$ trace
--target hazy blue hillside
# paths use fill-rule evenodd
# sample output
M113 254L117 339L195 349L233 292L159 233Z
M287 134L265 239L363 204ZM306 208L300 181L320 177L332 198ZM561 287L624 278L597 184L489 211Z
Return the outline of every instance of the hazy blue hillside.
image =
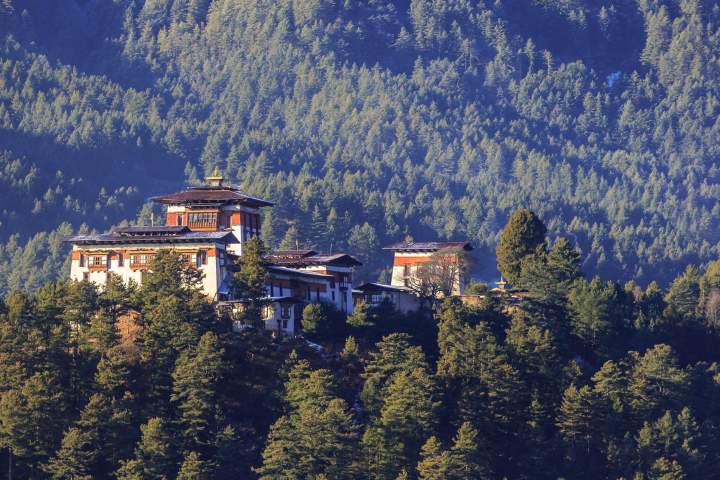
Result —
M61 223L100 229L136 216L148 196L196 181L216 166L250 193L274 199L279 204L264 221L268 243L353 251L367 263L362 275L376 277L387 259L368 255L383 244L403 238L468 238L479 247L480 277L494 276L494 245L510 211L524 205L539 213L552 235L565 234L582 249L584 271L644 283L651 278L667 282L691 263L706 263L720 254L720 74L720 6L712 1L631 0L502 2L345 0L245 1L236 0L68 1L60 3L8 0L0 2L0 197L0 292L62 273L62 247L51 243ZM40 278L28 276L35 269L45 272Z

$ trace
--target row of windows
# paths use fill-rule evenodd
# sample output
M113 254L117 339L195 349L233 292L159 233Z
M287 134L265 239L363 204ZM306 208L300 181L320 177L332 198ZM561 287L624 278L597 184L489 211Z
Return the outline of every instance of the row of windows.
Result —
M111 257L109 254L99 255L90 255L80 254L79 259L79 266L84 268L87 262L87 267L109 267ZM181 255L186 262L190 264L194 264L199 267L203 265L207 265L208 255L206 250L200 250L195 253L181 253ZM130 254L130 266L147 266L154 258L156 254ZM121 253L117 253L118 267L124 266L124 255Z
M217 219L218 215L214 212L192 212L188 214L188 224L190 227L197 226L215 227L217 224Z
M187 215L187 225L190 227L214 227L218 226L219 216L217 212L189 212ZM241 223L249 236L249 232L254 230L257 231L260 229L259 215L253 214L241 213ZM178 214L175 221L177 226L182 226L185 221L185 216L182 214ZM229 219L221 215L219 220L224 222ZM225 225L220 225L221 227Z

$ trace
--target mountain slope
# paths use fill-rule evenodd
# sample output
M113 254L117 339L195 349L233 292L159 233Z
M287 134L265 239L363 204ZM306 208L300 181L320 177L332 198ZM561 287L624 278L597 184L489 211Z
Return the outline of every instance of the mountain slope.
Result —
M367 263L361 275L375 278L387 260L371 254L383 243L403 238L468 238L478 247L479 277L494 277L494 247L498 232L513 209L528 205L542 217L552 235L567 235L582 251L586 272L645 282L650 277L667 282L689 263L707 262L720 254L719 198L720 158L718 6L712 2L686 1L530 2L522 7L505 2L366 1L314 1L160 0L137 2L74 1L71 8L54 10L37 1L4 3L0 23L6 31L0 73L0 133L6 156L22 164L12 182L0 183L0 194L19 199L0 219L0 236L54 229L64 220L101 229L134 216L149 195L195 181L217 167L249 193L273 198L279 205L265 218L268 243L353 251ZM23 185L30 163L38 166L39 179ZM29 216L37 222L11 222Z

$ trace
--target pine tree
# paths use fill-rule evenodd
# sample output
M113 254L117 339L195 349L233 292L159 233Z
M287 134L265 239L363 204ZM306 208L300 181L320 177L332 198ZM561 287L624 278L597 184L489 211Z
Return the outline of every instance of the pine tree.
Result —
M271 426L265 448L262 453L263 461L263 465L255 470L261 480L293 480L299 477L297 458L300 454L295 429L290 419L286 416L282 416Z
M134 458L123 462L121 467L116 473L116 477L120 480L167 480L174 477L177 470L173 443L166 422L160 418L151 418L147 423L141 426L142 436L135 450Z
M383 399L387 397L385 391L395 374L399 372L409 373L419 368L429 368L421 347L411 346L409 335L402 333L393 333L383 338L377 345L377 350L370 353L370 357L362 376L365 381L360 397L364 408L370 416L378 416L382 407Z
M603 399L607 402L608 406L616 413L621 414L627 413L628 407L627 395L628 381L626 372L622 370L618 364L613 361L607 361L602 366L592 377L595 392Z
M198 338L198 327L190 321L181 300L173 296L169 296L160 300L158 304L144 315L146 326L142 331L140 337L140 359L147 374L145 380L149 383L150 397L149 408L157 408L157 412L163 413L168 405L167 401L171 391L172 380L171 375L176 361L181 353L193 348Z
M132 375L133 359L127 351L122 346L116 346L105 351L97 365L97 371L95 375L95 382L99 388L113 398L121 398L125 391L129 390L133 381Z
M335 398L328 402L326 406L308 403L301 405L297 412L297 437L300 441L299 449L301 453L297 459L301 477L310 478L314 475L324 474L329 478L341 480L350 480L356 477L353 466L358 438L358 428L354 421L344 400Z
M314 335L321 335L328 330L328 319L322 304L317 303L306 305L303 310L301 323L304 331L309 334Z
M59 450L44 469L55 479L91 480L94 476L95 471L92 467L96 461L97 452L96 448L99 439L92 436L92 431L84 432L77 428L72 428L65 433Z
M640 356L635 352L631 352L629 360L632 364L632 369L629 375L628 386L628 399L634 414L639 418L654 418L660 415L667 409L679 408L686 403L686 397L689 387L690 378L687 372L680 368L678 359L669 345L659 344L647 350L644 355Z
M114 440L122 438L123 434L128 435L119 425L115 424L112 406L109 400L103 394L94 394L83 409L75 426L66 432L59 451L51 462L48 471L61 478L60 471L73 469L84 470L87 474L100 475L109 475L116 466L114 462L119 454L125 450L125 446Z
M287 230L280 243L278 247L279 250L295 250L301 247L298 230L293 223Z
M360 353L359 348L357 342L353 336L349 336L346 340L342 351L340 355L343 361L347 364L348 368L354 369L358 367L360 362Z
M316 248L322 250L325 248L327 228L325 221L325 218L322 214L318 205L315 206L311 214L310 225L310 237L312 248Z
M28 409L24 398L20 392L16 390L9 390L0 395L0 447L8 450L8 464L12 469L12 465L16 463L16 459L26 459L33 457L33 425L31 421L31 413Z
M83 338L85 345L92 351L100 353L104 352L108 350L118 343L120 337L117 330L115 319L111 316L102 313L92 317L89 327L84 333Z
M552 390L553 384L557 379L553 377L560 367L557 349L551 332L532 320L527 313L520 309L513 313L510 325L507 331L505 344L513 355L533 384L540 385L545 390Z
M246 464L247 460L238 454L241 448L241 443L234 427L230 425L226 425L216 436L215 453L213 460L214 467L213 472L216 478L239 478Z
M669 411L655 421L644 423L637 436L637 446L641 464L653 471L652 466L658 461L663 459L679 463L690 478L703 478L714 473L705 462L707 458L703 438L699 425L688 408L684 408L676 417Z
M463 422L459 428L450 452L451 460L447 480L477 479L475 480L491 478L490 472L487 459L482 458L480 447L478 443L478 431L468 422Z
M720 260L710 263L700 281L701 293L701 304L705 305L704 303L713 291L720 291Z
M140 293L144 312L152 309L170 297L178 298L184 305L192 295L204 296L200 291L202 272L187 263L180 254L171 250L160 250L153 259L143 277L142 286Z
M409 476L407 470L404 468L403 468L396 478L395 480L409 480Z
M186 453L177 476L175 480L209 480L211 477L210 469L207 462L203 461L197 452L192 451Z
M587 385L578 389L575 385L571 385L564 392L557 420L557 425L561 435L567 446L567 458L572 462L573 468L582 471L592 465L592 456L596 453L599 443L599 430L597 426L602 424L602 418L601 411L594 393Z
M670 308L683 319L688 320L697 320L700 300L700 277L695 266L689 265L683 273L675 279L669 289L665 300Z
M609 283L603 284L597 276L590 282L583 280L578 281L568 293L568 308L570 315L573 334L588 346L592 351L596 351L606 344L609 338L620 332L620 328L625 326L617 320L622 320L622 316L618 315L616 297L616 290L613 284Z
M574 281L581 277L580 265L580 255L565 238L560 237L549 252L545 252L544 245L539 246L534 253L523 258L520 263L521 267L519 285L529 290L538 300L556 305L561 305Z
M501 234L499 243L496 252L498 268L502 276L511 283L516 283L520 280L521 262L523 258L535 252L537 247L543 245L545 241L546 227L536 215L528 209L521 209L514 212L509 219Z
M687 476L685 474L681 464L680 464L675 460L670 461L665 458L658 458L653 464L648 478L651 480L686 480Z
M641 311L645 318L649 328L652 331L657 329L664 321L663 316L666 306L662 289L658 285L654 280L648 286L643 294L641 306Z
M372 424L367 426L362 438L362 456L363 460L362 464L365 471L365 477L382 480L392 480L397 477L401 479L404 471L406 479L408 476L405 466L399 463L404 457L404 444L395 442L382 427Z
M199 449L206 450L214 444L213 427L218 408L217 391L222 375L222 360L223 350L220 346L217 336L211 332L207 332L200 339L197 346L192 353L183 353L178 360L173 375L173 393L170 399L177 407L180 413L180 423L187 448L192 450Z
M371 326L370 319L370 314L369 309L366 303L363 302L358 305L356 305L352 314L348 315L346 322L351 327L355 329L362 329Z
M396 443L403 446L403 450L393 463L397 465L411 465L417 463L417 453L424 439L434 434L437 423L437 411L439 404L435 397L435 387L432 379L425 369L419 368L407 373L402 371L395 374L385 393L384 401L379 420L379 425L386 442ZM396 469L395 474L399 473Z
M449 452L443 450L439 441L435 436L431 436L422 447L420 454L421 459L417 466L418 476L418 480L444 480L448 478L448 473L451 466L451 461Z
M63 432L63 426L66 410L65 396L56 377L49 372L33 374L23 385L20 391L11 390L3 394L0 400L0 440L4 447L11 449L12 455L24 459L32 472L37 472L48 460L60 445Z
M237 262L239 269L233 276L233 296L248 301L243 312L243 316L246 323L257 325L261 322L261 309L265 303L263 298L267 296L266 284L268 275L264 258L265 248L259 237L254 237L243 245L243 252Z
M271 428L263 455L263 465L256 470L261 479L290 478L313 478L318 475L324 475L329 478L346 479L356 478L353 466L357 445L358 429L344 401L335 396L332 376L328 370L307 371L307 367L300 362L291 372L286 387L285 403L289 406L288 414L280 418Z

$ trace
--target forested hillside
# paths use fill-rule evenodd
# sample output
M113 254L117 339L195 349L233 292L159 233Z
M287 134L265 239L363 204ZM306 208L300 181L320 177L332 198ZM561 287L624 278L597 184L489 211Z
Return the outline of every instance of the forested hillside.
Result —
M665 285L689 263L704 264L720 255L720 44L720 6L709 0L474 1L304 0L261 1L215 0L69 0L65 2L6 0L0 3L0 197L4 200L0 212L0 291L39 284L65 271L58 233L81 228L104 229L123 220L133 221L148 197L196 181L216 167L251 194L272 198L278 205L264 218L267 244L351 251L367 263L363 276L376 277L387 259L369 253L410 233L416 238L469 238L479 249L479 277L494 277L494 249L500 228L515 207L529 206L546 222L551 236L565 235L580 246L585 271L645 284L654 279Z
M520 211L502 232L499 269L520 263L518 283L526 289L522 296L491 294L479 284L470 303L456 297L433 301L433 307L402 315L388 302L359 306L346 320L328 305L308 304L302 314L303 339L265 330L259 310L249 306L242 314L246 327L232 332L231 317L217 314L200 289L198 271L176 253L164 250L153 259L140 287L113 276L104 290L89 282L50 282L33 292L17 291L0 300L0 474L13 480L37 479L196 480L500 480L613 479L654 480L719 479L720 453L720 260L701 271L690 267L665 290L652 281L647 288L585 277L579 267L580 256L565 238L548 248L541 222ZM235 277L238 297L260 305L264 279L256 273L262 257L246 249Z

